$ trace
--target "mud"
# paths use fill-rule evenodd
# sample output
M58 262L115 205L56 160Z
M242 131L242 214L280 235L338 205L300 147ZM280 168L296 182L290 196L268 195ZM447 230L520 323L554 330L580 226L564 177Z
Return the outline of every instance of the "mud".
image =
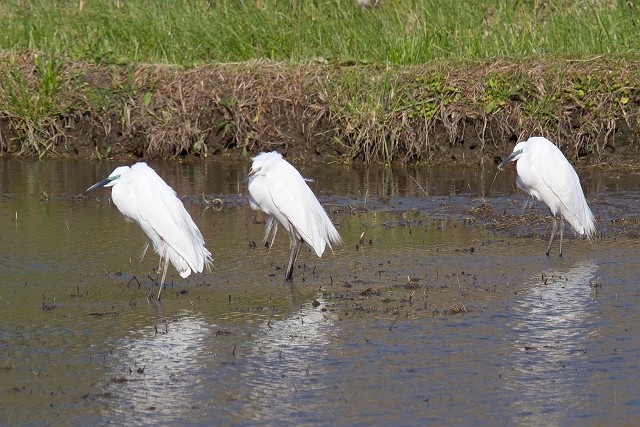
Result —
M586 62L554 61L523 63L426 64L422 66L381 69L376 66L331 67L315 64L295 66L263 61L235 64L220 64L189 69L157 65L107 66L47 59L57 83L51 91L42 94L41 73L34 53L0 55L0 63L12 72L0 77L0 154L27 157L71 157L83 159L136 158L240 158L247 154L276 149L292 158L350 163L384 163L477 164L494 162L510 151L516 142L537 134L555 141L572 161L590 165L616 164L635 165L639 159L638 129L639 79L633 63L615 58ZM590 82L588 92L581 89L585 81ZM490 85L499 80L499 89Z

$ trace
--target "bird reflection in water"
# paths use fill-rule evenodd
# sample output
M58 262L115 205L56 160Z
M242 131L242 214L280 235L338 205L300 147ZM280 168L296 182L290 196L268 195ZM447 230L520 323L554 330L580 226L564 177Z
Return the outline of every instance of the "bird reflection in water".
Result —
M210 323L194 315L179 316L170 320L158 315L163 320L156 325L132 332L130 336L118 340L116 356L118 366L111 374L109 393L117 400L117 405L109 405L113 417L117 424L128 425L147 423L151 420L157 425L168 423L187 416L192 412L192 402L197 401L204 392L200 381L207 376L207 366L204 362L208 357L210 337L215 335L215 331ZM154 415L149 419L149 412Z
M584 393L581 384L587 383L588 372L582 370L586 345L594 329L591 325L594 321L594 301L592 288L599 267L592 261L583 261L566 271L556 270L546 271L532 279L535 284L516 303L513 323L511 324L512 334L509 338L515 343L512 356L513 373L508 375L509 387L513 389L519 411L517 417L518 423L524 420L539 425L562 425L571 420L562 418L576 398Z
M326 356L326 349L332 334L336 332L336 327L320 308L325 304L319 298L298 309L290 316L281 320L262 324L246 360L240 380L247 394L244 400L248 408L242 412L250 423L277 419L284 420L290 413L292 423L296 420L295 414L302 410L313 411L314 398L326 385L322 379L326 375L322 368L327 362L320 363Z

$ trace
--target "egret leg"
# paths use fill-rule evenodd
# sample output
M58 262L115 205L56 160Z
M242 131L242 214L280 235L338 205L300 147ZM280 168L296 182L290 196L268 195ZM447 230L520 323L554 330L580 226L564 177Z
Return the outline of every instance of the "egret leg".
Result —
M288 266L285 277L285 281L292 281L292 277L294 266L296 262L297 258L302 247L302 240L299 239L292 236L292 244L290 258Z
M276 219L274 217L270 216L267 220L267 224L266 225L264 243L266 244L268 240L268 237L272 230L273 230L272 238L268 248L269 252L273 246L278 228L278 224Z
M160 278L160 273L163 269L163 257L161 256L159 260L159 265L157 271L156 284L158 281L159 276ZM147 298L150 300L154 297L152 297L153 293L153 284L152 284L149 290Z
M269 252L272 247L273 247L273 243L274 243L277 231L277 222L273 227L273 233L271 241L269 247Z
M555 214L552 213L552 227L551 236L549 241L547 250L546 255L549 256L551 247L557 228L557 220Z
M144 247L141 256L140 262L142 262L147 251L149 246L149 243L147 242Z
M161 299L161 294L166 276L168 268L169 262L168 256L166 253L166 249L163 258L163 265L164 263L162 277L160 285L158 294L157 299L159 302Z
M562 257L563 254L562 249L563 238L564 222L563 216L561 214L560 221L560 246L559 257Z
M168 254L166 249L163 243L163 250L160 258L158 270L158 275L162 274L161 279L159 285L159 291L157 299L160 300L160 296L166 276L168 268L169 263ZM148 299L152 299L153 287L152 285L148 294Z

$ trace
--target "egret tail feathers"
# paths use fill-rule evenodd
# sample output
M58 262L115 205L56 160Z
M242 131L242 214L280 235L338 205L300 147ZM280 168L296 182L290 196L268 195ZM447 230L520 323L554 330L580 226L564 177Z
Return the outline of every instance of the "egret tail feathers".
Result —
M594 218L593 214L584 200L580 207L577 211L569 209L569 208L565 203L561 202L561 214L577 233L584 236L588 239L592 238L596 230Z

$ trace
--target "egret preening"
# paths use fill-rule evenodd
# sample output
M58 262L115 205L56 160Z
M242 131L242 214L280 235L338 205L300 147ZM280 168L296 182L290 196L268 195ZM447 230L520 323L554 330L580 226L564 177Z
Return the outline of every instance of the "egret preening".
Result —
M537 199L543 201L550 209L553 222L550 240L547 249L548 257L557 227L556 215L559 211L561 220L560 231L560 258L562 254L562 247L564 223L565 218L577 233L590 239L595 232L594 217L586 201L577 175L574 169L556 145L543 137L531 137L527 141L519 142L514 148L512 154L500 163L498 167L501 171L506 163L513 161L517 162L517 186Z
M304 241L321 257L327 245L331 248L331 244L338 244L342 242L341 238L324 210L300 173L277 152L261 153L254 157L251 169L248 175L249 182L248 186L250 206L255 210L261 210L268 215L266 222L264 241L267 241L272 231L274 240L279 222L289 232L291 243L291 253L284 280L292 281L293 268Z
M89 187L86 191L101 187L112 187L112 200L121 213L128 219L137 223L151 240L155 251L160 255L159 273L163 272L157 297L159 301L170 260L182 278L188 277L192 271L199 273L211 265L211 254L205 247L202 235L173 189L168 185L145 163L137 163L132 166L122 166L117 168L105 179ZM153 288L148 292L150 297Z

